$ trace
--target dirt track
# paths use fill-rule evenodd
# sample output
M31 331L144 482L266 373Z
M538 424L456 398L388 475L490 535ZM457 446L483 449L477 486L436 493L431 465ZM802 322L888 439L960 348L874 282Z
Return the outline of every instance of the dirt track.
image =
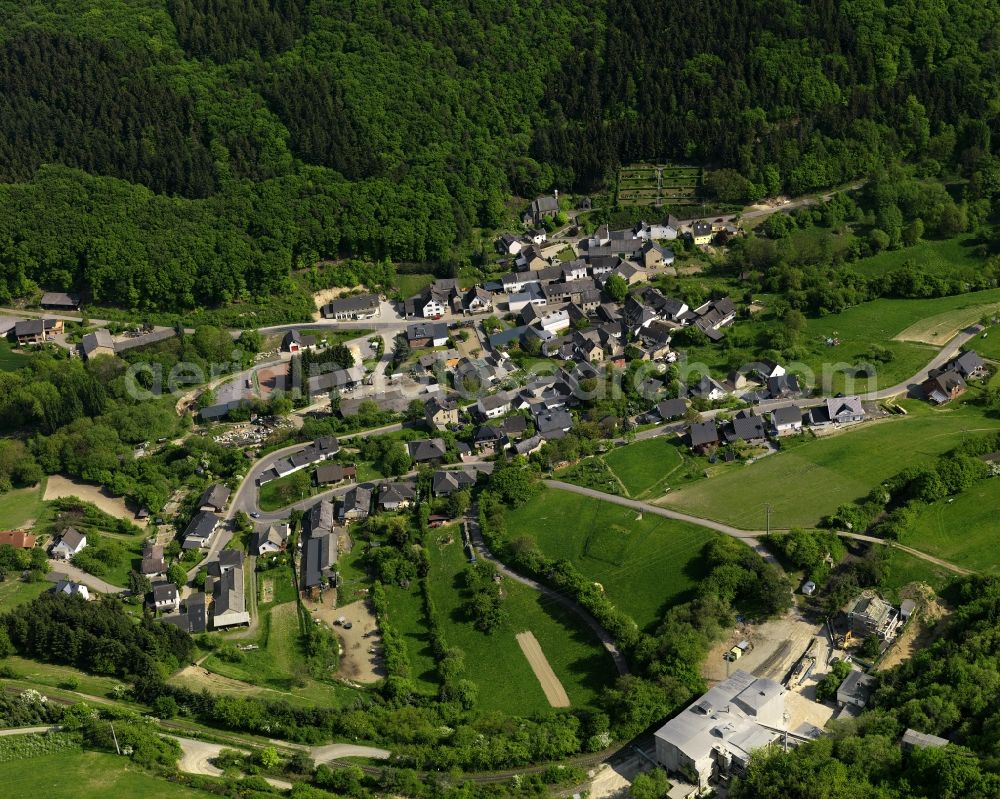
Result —
M516 638L522 650L542 688L547 700L552 707L569 707L571 703L564 688L548 662L537 640L530 630L516 634Z

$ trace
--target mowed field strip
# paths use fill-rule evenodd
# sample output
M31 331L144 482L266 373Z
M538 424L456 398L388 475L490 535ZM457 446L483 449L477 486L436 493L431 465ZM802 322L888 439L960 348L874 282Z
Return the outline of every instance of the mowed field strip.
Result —
M995 312L1000 306L997 302L989 304L976 305L935 315L910 325L895 336L895 340L931 344L944 345L962 330L978 321L985 314Z
M528 661L551 707L569 707L571 703L568 695L549 663L537 640L531 631L524 631L516 634L516 639L525 657Z

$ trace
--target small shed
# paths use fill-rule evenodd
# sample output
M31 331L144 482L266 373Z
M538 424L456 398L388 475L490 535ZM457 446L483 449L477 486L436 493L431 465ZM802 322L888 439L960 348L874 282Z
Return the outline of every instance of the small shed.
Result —
M815 582L811 580L806 580L803 584L800 589L802 594L806 596L812 596L815 592L817 590L817 586Z
M910 599L904 599L900 605L900 617L903 623L906 623L914 612L916 608L916 603Z

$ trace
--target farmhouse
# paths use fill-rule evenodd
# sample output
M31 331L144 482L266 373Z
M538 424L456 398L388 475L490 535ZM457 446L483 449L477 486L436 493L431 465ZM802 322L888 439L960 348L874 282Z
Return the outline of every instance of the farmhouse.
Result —
M784 721L786 690L779 684L766 678L756 678L743 671L736 671L671 720L655 733L656 760L669 771L681 774L704 792L715 779L742 773L746 768L753 752L766 747L780 736Z
M325 318L338 320L359 319L368 319L377 317L380 313L380 305L378 296L374 294L361 294L333 300L326 304L321 310L322 314Z
M331 578L338 556L338 540L334 530L334 509L331 501L323 500L310 508L302 519L302 553L300 569L301 590L312 593L317 591Z
M62 532L57 542L53 544L50 550L50 554L53 558L63 560L69 560L85 548L87 544L86 536L71 526Z
M90 360L99 356L114 356L116 351L114 342L110 332L103 328L83 336L80 347L81 353L85 360Z

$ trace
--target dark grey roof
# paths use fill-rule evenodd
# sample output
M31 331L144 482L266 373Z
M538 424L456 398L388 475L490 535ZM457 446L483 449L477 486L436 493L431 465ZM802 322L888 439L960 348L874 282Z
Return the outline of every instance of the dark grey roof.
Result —
M324 576L328 576L337 559L337 542L335 536L329 533L312 536L305 539L302 552L301 575L304 588L311 588L320 585Z
M692 423L688 432L691 446L701 446L712 443L718 443L718 432L714 421Z
M222 511L228 501L231 494L230 489L221 483L217 483L207 488L203 493L199 501L199 506L210 506Z
M178 591L176 586L170 582L162 582L152 585L152 592L154 603L166 601L171 601L176 602L178 598Z
M365 486L354 486L343 497L341 508L341 514L358 511L367 514L371 507L372 493L371 489Z
M445 456L446 448L444 441L440 438L434 438L407 442L407 447L411 459L418 463L431 460L439 459Z
M48 327L52 325L44 325L47 320L39 319L29 319L16 322L14 328L14 332L16 337L39 335Z
M687 412L687 401L683 398L676 398L662 401L656 407L656 411L664 421L682 416Z
M380 488L378 498L378 503L382 506L386 506L398 504L411 501L416 497L415 487L412 483L403 481L384 483Z
M371 294L361 294L332 300L324 306L323 311L325 316L332 316L338 313L351 313L373 309L378 307L379 303L379 299L377 295Z
M175 328L162 328L164 329L153 330L140 335L127 338L117 341L114 346L116 354L156 343L172 338L177 334Z
M803 415L801 409L794 405L790 405L777 408L772 411L772 420L776 426L794 424L800 424L803 420Z
M551 434L564 431L572 427L572 417L570 413L564 409L555 409L548 412L539 414L536 418L536 426L540 435L544 437L551 437Z
M205 511L199 511L193 518L185 530L184 537L207 539L212 533L218 525L220 520L219 516L214 513Z
M736 438L749 441L750 440L760 439L765 437L765 427L763 417L758 415L752 415L748 416L738 416L732 420L733 428Z
M84 335L81 341L81 348L86 356L88 356L99 348L104 348L114 350L115 344L111 334L105 329L98 329L100 330Z
M59 543L63 543L70 548L75 550L82 543L86 541L86 536L82 533L72 527L64 529L60 537Z
M434 473L432 480L432 492L437 496L446 496L458 490L472 486L476 482L476 478L471 474L462 470L441 470Z
M963 353L952 362L951 366L965 377L985 367L985 363L975 350L970 350Z
M76 295L59 292L47 292L43 294L40 302L41 306L49 306L65 308L77 308L80 303L80 298Z
M414 340L428 338L432 340L448 337L448 325L444 322L434 322L430 323L416 323L407 327L407 340Z
M322 500L309 508L304 515L302 521L302 530L303 536L316 535L330 531L334 525L334 508L332 500Z

